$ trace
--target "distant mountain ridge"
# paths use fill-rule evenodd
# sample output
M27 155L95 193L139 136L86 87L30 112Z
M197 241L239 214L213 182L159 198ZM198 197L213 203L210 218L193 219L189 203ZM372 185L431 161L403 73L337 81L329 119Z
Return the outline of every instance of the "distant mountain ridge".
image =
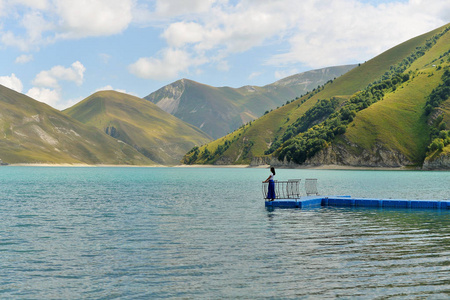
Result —
M259 117L265 112L280 106L289 101L353 69L357 65L345 65L314 70L290 76L262 87L256 86L244 86L239 88L223 87L213 87L186 79L181 79L150 94L144 98L159 106L163 110L201 129L214 138L218 138Z

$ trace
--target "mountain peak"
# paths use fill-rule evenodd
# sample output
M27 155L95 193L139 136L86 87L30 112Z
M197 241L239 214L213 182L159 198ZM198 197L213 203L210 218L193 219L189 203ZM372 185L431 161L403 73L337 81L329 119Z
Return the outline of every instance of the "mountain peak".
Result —
M189 80L184 78L163 87L146 97L144 98L147 100L158 105L160 108L170 114L174 115L177 113L181 98L185 90L186 84L188 82L192 82Z
M226 87L215 87L200 83L184 78L165 86L144 98L154 103L167 112L201 129L214 138L219 138L264 114L266 110L270 110L282 105L291 100L325 83L329 80L340 76L357 65L347 65L320 69L294 75L263 87L248 85L238 88Z

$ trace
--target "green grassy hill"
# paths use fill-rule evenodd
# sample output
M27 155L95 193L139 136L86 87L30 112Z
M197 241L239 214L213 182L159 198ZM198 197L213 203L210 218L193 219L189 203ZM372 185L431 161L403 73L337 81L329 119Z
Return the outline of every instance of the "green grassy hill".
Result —
M394 166L421 165L425 160L428 164L437 159L442 161L442 156L449 152L447 140L450 103L446 94L448 85L446 80L449 67L450 32L445 26L407 41L387 51L308 94L287 104L240 128L234 132L203 147L192 149L184 158L185 163L228 164L252 164L270 163L276 165L303 164L310 165L333 164L356 166ZM432 102L431 98L441 100ZM439 95L433 98L432 93Z
M178 164L185 153L195 145L201 145L209 141L210 137L197 128L178 119L162 110L152 103L143 99L126 94L113 91L102 91L94 94L70 108L63 110L66 114L83 123L97 128L111 136L131 146L150 159L160 164Z
M156 164L128 145L110 137L95 128L87 126L54 109L47 105L0 85L0 160L5 163L13 164L22 163L42 163L57 164L61 163L78 164Z
M167 112L203 130L213 137L218 138L259 117L268 111L286 103L286 101L306 93L330 80L340 76L356 66L348 65L320 69L306 72L287 77L276 82L262 87L254 86L244 86L239 88L223 87L214 87L195 82L187 79L183 79L166 86L144 98L154 103Z

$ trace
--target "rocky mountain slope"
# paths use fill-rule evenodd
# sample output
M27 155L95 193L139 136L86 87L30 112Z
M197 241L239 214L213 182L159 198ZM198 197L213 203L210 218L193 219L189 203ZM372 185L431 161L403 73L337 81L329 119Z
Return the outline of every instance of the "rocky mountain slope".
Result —
M218 138L261 116L267 111L282 105L287 101L306 93L354 68L356 65L341 66L325 68L306 72L294 75L262 87L256 86L244 86L239 88L223 87L213 87L186 79L182 79L166 86L149 95L145 98L158 106L165 111L201 129L214 138Z

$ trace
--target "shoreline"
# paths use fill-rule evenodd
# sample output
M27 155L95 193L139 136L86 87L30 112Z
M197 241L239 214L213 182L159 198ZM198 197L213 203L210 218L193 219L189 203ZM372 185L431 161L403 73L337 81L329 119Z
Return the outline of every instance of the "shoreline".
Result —
M149 168L241 168L264 169L270 168L270 165L259 165L255 166L249 165L186 165L182 164L178 165L124 165L102 164L95 165L78 163L79 164L59 163L61 164L41 163L19 163L15 164L9 164L3 166L22 167L127 167L134 168L132 167ZM385 171L383 170L392 171L450 171L448 170L422 170L421 168L413 167L373 167L353 166L331 165L323 165L319 166L294 166L296 167L288 166L277 166L274 168L281 169L320 170L374 170Z
M253 167L249 165L132 165L98 164L93 165L91 164L77 164L61 163L57 164L45 163L16 163L18 164L13 163L13 164L2 165L6 167L8 166L17 167L127 167L134 168L132 167L150 168L265 168L270 166L257 166Z

